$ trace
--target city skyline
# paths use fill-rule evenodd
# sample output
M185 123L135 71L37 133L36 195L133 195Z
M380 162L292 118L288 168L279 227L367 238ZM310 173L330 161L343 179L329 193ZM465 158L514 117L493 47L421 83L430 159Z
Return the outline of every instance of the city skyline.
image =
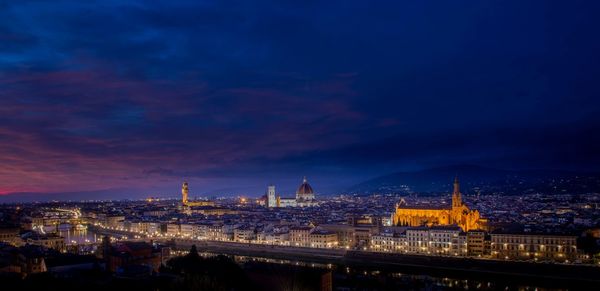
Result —
M182 0L0 1L0 283L7 290L368 290L584 290L600 283L600 75L599 1L579 1L368 1Z
M94 192L135 197L164 193L177 194L182 181L187 179L198 194L224 192L256 195L257 190L275 182L285 195L292 192L305 175L320 193L332 193L340 188L397 171L412 171L458 164L471 164L503 169L557 169L584 172L600 172L598 89L600 39L593 37L600 21L593 15L600 4L591 2L551 3L446 2L369 4L357 1L294 4L269 1L257 3L183 2L164 4L65 1L60 3L0 3L0 195L15 193L85 193L83 199L94 196Z

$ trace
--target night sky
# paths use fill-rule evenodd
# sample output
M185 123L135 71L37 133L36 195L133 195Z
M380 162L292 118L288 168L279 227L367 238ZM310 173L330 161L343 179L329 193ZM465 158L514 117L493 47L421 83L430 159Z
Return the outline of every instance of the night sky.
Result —
M325 193L382 174L456 164L471 164L510 169L541 169L600 170L600 1L290 1L164 1L20 1L0 1L0 194L19 192L44 193L125 189L132 195L177 194L182 180L188 179L192 194L214 193L259 195L270 182L280 186L282 194L290 194L306 175L316 191Z

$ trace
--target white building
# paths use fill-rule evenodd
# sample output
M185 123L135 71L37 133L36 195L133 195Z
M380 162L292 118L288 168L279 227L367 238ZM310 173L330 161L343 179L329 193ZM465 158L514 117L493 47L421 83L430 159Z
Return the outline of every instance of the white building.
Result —
M277 232L267 233L265 237L265 243L269 244L282 245L289 245L290 236L289 235L289 231L285 231L283 232Z
M234 229L234 241L239 242L250 242L255 240L256 238L256 231L255 227L251 226L244 226Z
M223 225L222 223L214 223L216 224L209 225L208 228L207 239L210 240L224 240Z
M436 226L434 227L411 227L406 230L406 242L407 252L421 254L432 254L452 256L467 256L467 243L466 234L462 232L461 228L457 226Z
M467 256L466 234L461 235L462 231L460 227L456 226L457 227L449 226L445 227L439 226L441 227L434 227L430 228L429 233L430 238L429 243L429 251L435 254L461 256Z
M315 194L312 188L308 183L305 176L301 185L300 185L295 194L295 197L289 197L287 198L276 195L274 186L269 186L267 192L268 207L304 207L317 206L318 204L315 198ZM271 202L274 201L274 204Z
M397 232L391 229L389 229L379 234L373 235L371 239L371 249L374 251L403 253L407 252L407 244L406 235L405 231Z
M196 237L204 239L208 239L210 235L210 231L209 229L210 225L208 224L196 224L194 230L194 234L192 234Z
M228 241L232 241L234 238L234 230L237 226L233 224L231 224L216 223L208 226L208 230L207 239L209 240Z
M160 224L156 222L143 222L142 225L142 229L146 232L150 234L156 234L160 232Z
M270 208L277 207L277 200L275 191L275 187L274 185L270 185L269 187L268 185L267 196L267 206Z
M180 235L185 237L189 237L193 236L195 226L191 224L180 224Z
M407 251L410 253L429 253L428 247L429 245L429 231L427 227L416 227L414 228L410 228L406 230L406 235Z
M279 204L278 207L295 207L297 206L297 202L295 198L281 198L280 196L279 200Z
M173 223L168 223L166 226L166 234L169 235L179 235L180 231L179 224Z
M521 233L491 233L491 253L494 258L517 260L529 260L552 261L566 262L575 260L577 256L577 236L549 234Z

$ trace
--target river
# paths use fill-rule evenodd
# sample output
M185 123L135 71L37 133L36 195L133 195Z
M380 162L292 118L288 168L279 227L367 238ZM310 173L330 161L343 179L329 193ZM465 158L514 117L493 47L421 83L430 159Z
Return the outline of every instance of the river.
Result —
M306 261L274 259L270 258L251 256L227 255L244 268L245 264L250 263L279 264L310 268L326 269L331 271L334 289L349 290L355 290L359 289L374 290L386 289L393 290L407 289L416 290L568 290L572 286L551 286L538 282L520 282L490 277L486 278L470 277L444 277L433 274L407 271L403 272L367 267L351 267L339 264L326 264ZM205 252L200 252L201 257L211 257L219 254ZM186 251L174 251L173 256L184 255Z
M72 229L70 230L61 230L60 233L61 236L64 237L66 245L73 245L92 244L101 241L101 236L93 232L86 229L78 230Z

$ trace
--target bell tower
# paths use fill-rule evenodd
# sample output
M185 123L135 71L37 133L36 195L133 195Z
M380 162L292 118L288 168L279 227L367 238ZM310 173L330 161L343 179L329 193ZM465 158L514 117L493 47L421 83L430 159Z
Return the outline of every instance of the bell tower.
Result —
M188 182L184 182L182 186L182 202L185 206L188 202L188 192L189 194Z
M274 185L270 185L269 187L268 185L267 196L267 206L270 208L277 207L277 201L276 197L275 186Z
M458 176L456 176L454 182L454 187L452 197L452 207L455 208L460 208L462 205L462 200L460 191L460 187L459 183Z

